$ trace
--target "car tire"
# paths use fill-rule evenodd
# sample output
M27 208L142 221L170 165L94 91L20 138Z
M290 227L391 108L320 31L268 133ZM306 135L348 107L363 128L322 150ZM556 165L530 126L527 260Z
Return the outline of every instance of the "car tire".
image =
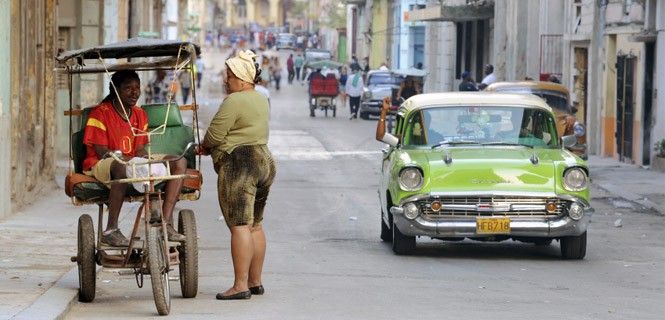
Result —
M587 235L586 230L584 233L578 236L563 237L560 239L561 255L563 259L572 260L580 260L584 258L586 253Z
M396 255L408 255L412 253L415 249L416 245L416 241L415 236L408 236L401 233L393 221L392 226L392 249Z
M365 112L361 112L360 114L360 118L364 120L369 120L369 114Z
M381 222L381 232L380 237L382 241L387 242L392 242L393 238L392 232L391 228L387 225L383 219L383 212L381 212L381 218L380 216Z

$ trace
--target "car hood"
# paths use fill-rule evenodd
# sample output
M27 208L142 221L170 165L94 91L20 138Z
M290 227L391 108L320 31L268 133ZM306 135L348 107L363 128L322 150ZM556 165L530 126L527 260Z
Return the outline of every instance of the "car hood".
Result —
M556 163L564 160L559 149L534 149L518 147L471 147L467 148L455 147L427 151L423 151L428 167L423 169L429 172L426 182L430 192L490 191L495 192L539 192L556 193ZM452 160L448 165L444 160L447 155ZM536 164L531 161L535 154Z

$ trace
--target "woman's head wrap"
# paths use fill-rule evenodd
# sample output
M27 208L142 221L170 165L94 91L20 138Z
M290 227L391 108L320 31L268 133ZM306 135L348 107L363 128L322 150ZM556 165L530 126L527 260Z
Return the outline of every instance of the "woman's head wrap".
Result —
M235 76L244 81L253 84L255 83L256 76L256 72L257 72L254 59L256 56L251 50L247 50L245 51L240 51L235 57L227 59L226 62L227 67L232 71Z

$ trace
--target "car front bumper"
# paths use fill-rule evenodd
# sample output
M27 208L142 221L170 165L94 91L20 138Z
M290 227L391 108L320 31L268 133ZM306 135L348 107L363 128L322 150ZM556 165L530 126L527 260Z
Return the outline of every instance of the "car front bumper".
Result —
M390 210L395 224L402 233L409 236L450 237L466 237L479 238L497 236L492 234L477 234L477 218L482 216L452 216L443 218L431 219L421 213L414 219L405 218L403 206L392 206ZM510 220L510 233L500 235L511 237L532 237L555 238L580 235L586 231L592 214L595 210L583 201L576 201L583 206L584 214L581 219L575 220L565 214L551 217L507 216ZM504 217L500 215L495 217Z

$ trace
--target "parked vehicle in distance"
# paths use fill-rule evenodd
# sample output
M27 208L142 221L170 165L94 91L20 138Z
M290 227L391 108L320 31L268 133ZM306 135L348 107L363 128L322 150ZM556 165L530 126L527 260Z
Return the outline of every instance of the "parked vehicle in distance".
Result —
M398 89L404 77L395 74L388 70L373 70L368 72L366 86L364 90L360 105L359 114L362 119L368 120L370 115L379 115L381 110L382 100L386 97L392 97L393 89Z
M519 82L501 82L495 83L487 87L486 91L533 94L543 98L553 110L556 116L557 124L557 130L560 136L569 135L575 135L577 138L577 143L568 149L586 161L588 158L586 139L586 128L584 124L577 119L569 98L569 93L566 87L557 83L541 81L521 81Z
M332 56L331 52L329 50L319 49L306 49L304 55L305 61L305 65L321 60L331 60Z
M284 49L288 49L292 50L295 49L296 45L296 37L294 34L288 33L281 33L277 36L276 41L276 50Z
M379 188L381 208L381 239L391 243L395 254L410 254L416 247L416 237L423 236L449 241L458 241L467 238L484 241L501 241L509 239L549 246L553 239L559 241L563 259L583 259L586 253L587 227L594 210L590 205L588 167L584 161L565 148L577 142L574 135L559 137L552 109L541 99L529 95L488 93L454 93L418 94L406 100L399 108L393 133L386 133L384 141L390 141L389 147L384 150Z

